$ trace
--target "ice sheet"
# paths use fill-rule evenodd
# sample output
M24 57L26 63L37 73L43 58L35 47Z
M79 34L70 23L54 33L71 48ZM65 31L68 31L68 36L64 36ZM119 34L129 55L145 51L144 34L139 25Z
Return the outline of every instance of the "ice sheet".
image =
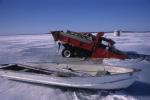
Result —
M32 99L39 100L93 100L139 100L143 99L148 100L150 99L150 80L149 76L150 66L150 43L149 45L150 39L150 33L122 33L120 37L117 37L113 36L113 33L109 33L104 36L111 38L116 41L116 47L120 49L120 50L127 51L133 54L137 53L137 55L132 55L133 59L120 60L116 59L106 59L93 61L89 60L85 61L80 61L79 58L71 59L66 59L62 58L60 52L58 52L56 43L54 42L52 37L48 34L38 35L24 35L4 36L0 36L0 63L21 63L32 62L40 64L42 63L55 62L59 61L60 62L84 63L95 64L108 65L112 65L139 68L143 70L140 75L139 77L139 81L137 81L134 85L127 89L114 92L114 91L91 90L77 89L65 88L50 86L46 86L34 84L22 83L14 81L12 81L2 78L0 78L0 97L4 100L34 100Z

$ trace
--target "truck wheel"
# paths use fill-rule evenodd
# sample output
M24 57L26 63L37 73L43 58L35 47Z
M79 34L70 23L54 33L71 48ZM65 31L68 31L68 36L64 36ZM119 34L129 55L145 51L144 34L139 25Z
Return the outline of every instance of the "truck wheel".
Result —
M65 48L64 50L63 48L62 55L62 56L68 58L73 56L73 51L70 49Z

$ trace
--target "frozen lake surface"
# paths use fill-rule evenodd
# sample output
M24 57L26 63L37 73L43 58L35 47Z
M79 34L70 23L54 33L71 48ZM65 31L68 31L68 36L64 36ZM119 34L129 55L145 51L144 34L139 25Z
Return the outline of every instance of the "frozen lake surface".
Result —
M80 59L79 58L75 58L67 59L62 58L60 52L58 54L57 46L53 40L53 39L49 34L37 35L20 35L4 36L0 36L0 62L1 64L8 63L30 63L32 62L40 64L52 62L57 63L55 62L76 63L85 63L96 64L117 66L132 67L142 69L142 71L139 75L139 79L132 86L127 89L118 91L111 91L93 90L77 89L69 88L65 88L53 86L45 86L41 85L24 83L13 81L8 80L3 78L0 78L0 98L3 98L3 100L59 100L149 100L150 98L150 62L150 33L122 33L120 37L116 37L111 33L109 33L105 35L106 37L111 38L116 41L116 47L121 50L125 51L129 53L129 55L132 59L121 60L117 59L112 59L94 60L94 61L89 59L86 61L80 61Z

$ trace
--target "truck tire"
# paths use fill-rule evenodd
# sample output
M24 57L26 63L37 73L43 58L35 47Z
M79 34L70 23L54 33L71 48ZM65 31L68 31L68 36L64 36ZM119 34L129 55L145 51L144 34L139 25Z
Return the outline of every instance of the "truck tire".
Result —
M73 51L72 50L68 48L64 48L62 51L62 56L68 58L73 56Z

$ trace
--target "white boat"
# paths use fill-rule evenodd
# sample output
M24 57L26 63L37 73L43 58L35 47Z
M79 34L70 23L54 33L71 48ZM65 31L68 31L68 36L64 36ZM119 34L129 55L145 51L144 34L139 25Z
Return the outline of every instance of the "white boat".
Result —
M67 64L67 68L57 68L62 65L60 64L56 69L55 67L52 69L47 69L30 66L28 66L20 64L8 64L4 65L1 65L0 68L0 76L6 78L13 80L17 80L26 82L37 83L42 84L59 86L68 87L78 88L95 89L113 90L116 89L123 89L128 87L134 83L137 77L137 74L140 70L132 68L115 67L105 66L105 68L97 67L96 69L95 67L91 70L87 70L85 67L85 70L75 70L71 67L70 69L68 65ZM85 66L90 66L91 68L94 66L88 65Z

